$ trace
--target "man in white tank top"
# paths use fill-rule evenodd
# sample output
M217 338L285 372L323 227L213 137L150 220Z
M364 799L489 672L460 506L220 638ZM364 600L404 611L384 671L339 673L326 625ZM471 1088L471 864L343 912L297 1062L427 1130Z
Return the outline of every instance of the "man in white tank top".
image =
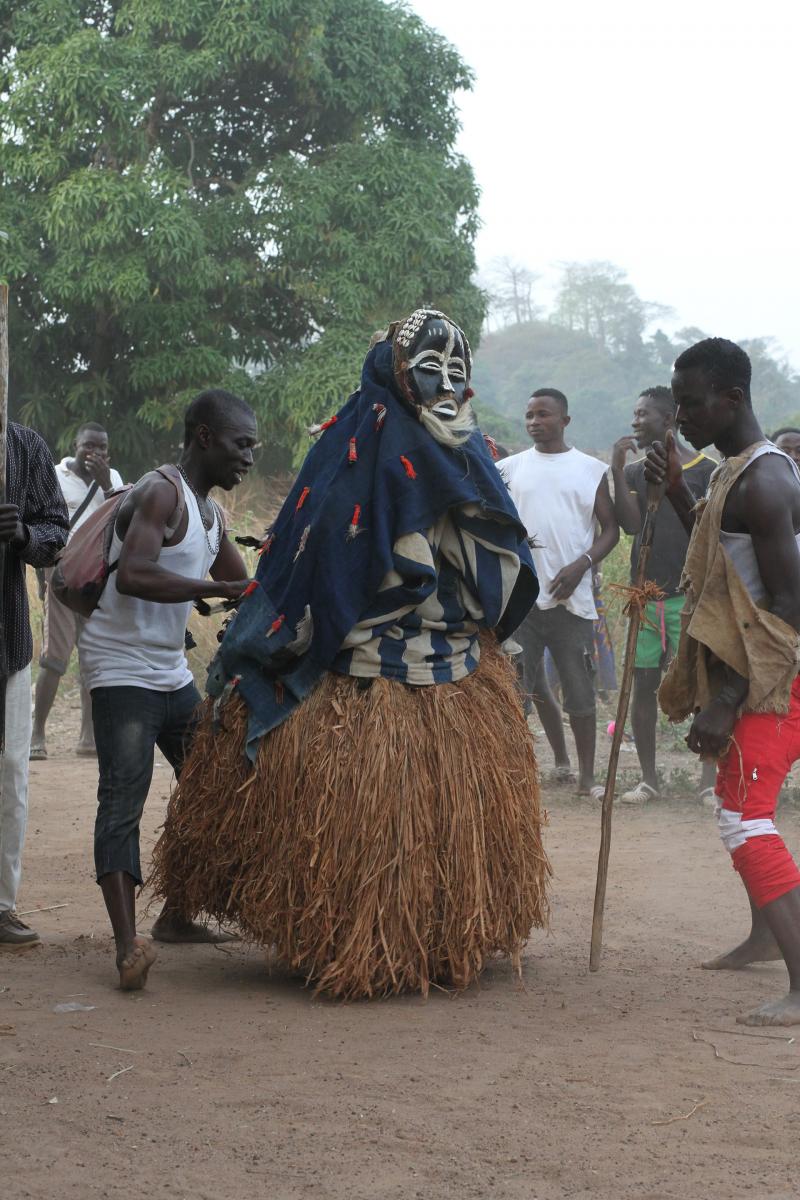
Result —
M748 938L735 949L703 964L708 969L739 969L753 962L784 958L789 974L789 994L738 1020L751 1026L800 1024L800 872L773 824L778 796L789 769L800 756L800 682L797 675L800 622L800 484L795 463L765 439L750 403L751 362L743 349L724 339L711 337L685 351L676 361L671 385L677 404L676 419L681 435L699 450L713 443L724 458L710 482L706 508L697 515L694 496L686 486L674 437L653 445L647 456L646 476L651 482L666 482L666 494L691 537L687 557L687 608L691 598L691 618L683 628L675 666L679 668L684 647L703 658L706 675L675 672L690 699L693 690L699 700L687 742L691 751L719 762L716 787L720 834L748 893L753 924ZM729 642L736 647L736 662L749 662L749 679L736 671L725 656ZM758 703L755 688L774 688L765 695L788 695L788 702ZM703 678L714 680L709 698L699 696ZM679 691L664 695L670 676L662 686L662 707ZM742 599L753 616L738 620ZM728 579L728 593L720 595L719 578ZM772 664L764 682L764 661ZM726 597L738 598L738 609Z
M177 496L177 485L155 472L145 475L124 501L117 519L110 561L118 561L96 609L83 628L79 643L83 676L92 696L92 713L99 764L98 809L95 830L95 867L114 933L120 986L128 991L141 988L156 957L152 942L136 933L134 895L142 880L139 856L139 824L152 777L156 745L179 773L200 699L184 655L184 634L194 600L211 597L237 598L247 585L246 569L237 548L226 537L219 508L207 495L212 487L232 490L252 466L256 434L255 415L237 395L213 389L195 398L185 413L185 445L178 467L182 497ZM154 928L153 935L164 941L219 940L181 918L179 900L169 899Z
M597 617L592 588L592 570L613 548L620 537L608 486L606 464L567 445L564 433L570 421L567 398L555 388L542 388L534 391L526 407L526 427L534 443L532 448L497 463L528 532L540 586L538 601L513 636L523 648L523 692L533 699L556 760L557 778L569 777L570 771L560 709L542 683L541 667L545 649L549 649L561 680L564 704L575 739L579 768L578 793L600 799L603 789L594 787L596 716L593 656L594 621Z

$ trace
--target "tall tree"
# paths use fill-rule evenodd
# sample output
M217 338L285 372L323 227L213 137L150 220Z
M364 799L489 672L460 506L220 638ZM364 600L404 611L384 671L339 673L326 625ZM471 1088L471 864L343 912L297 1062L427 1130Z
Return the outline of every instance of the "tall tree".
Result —
M568 395L572 420L568 436L581 448L602 451L628 429L634 400L642 389L658 384L669 385L673 362L684 349L709 335L694 325L678 330L671 338L659 329L631 352L612 352L596 338L550 321L537 320L519 325L512 322L502 330L485 335L476 359L473 382L483 407L482 422L488 432L495 430L515 450L528 444L523 419L527 399L533 389L547 384L561 389ZM756 411L766 431L800 421L800 379L769 338L744 340L740 343L750 356L753 367L752 392ZM512 429L492 420L495 411L512 422Z
M401 5L374 0L0 0L1 90L7 94L2 116L0 224L12 232L1 252L0 271L14 285L12 399L20 412L54 441L63 441L82 418L102 418L112 429L117 452L131 469L147 464L175 434L176 418L188 396L204 385L225 384L244 390L263 412L266 440L283 451L297 451L304 424L340 401L352 384L369 332L423 300L446 307L476 335L483 315L483 296L471 282L478 196L469 166L452 151L458 125L453 92L470 84L470 74L453 49Z
M513 323L520 324L534 320L542 311L533 299L533 288L540 276L523 265L503 256L492 264L488 273L489 279L488 298L490 313L499 315L502 324Z
M551 320L570 329L584 333L600 342L611 352L631 353L641 345L645 330L652 321L670 314L670 308L642 300L628 281L625 271L611 263L599 261L586 263L565 263Z

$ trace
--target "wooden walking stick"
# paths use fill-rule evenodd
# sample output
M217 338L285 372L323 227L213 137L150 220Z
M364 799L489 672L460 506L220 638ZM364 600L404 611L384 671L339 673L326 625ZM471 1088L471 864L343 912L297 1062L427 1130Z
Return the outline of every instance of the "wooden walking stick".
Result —
M599 970L602 947L603 919L611 841L612 813L619 755L627 717L634 672L636 645L642 614L642 604L632 603L630 609L624 664L620 686L616 718L609 759L601 815L601 835L590 947L590 971ZM655 526L655 519L664 491L663 485L647 484L647 505L634 580L634 589L641 589L645 582Z

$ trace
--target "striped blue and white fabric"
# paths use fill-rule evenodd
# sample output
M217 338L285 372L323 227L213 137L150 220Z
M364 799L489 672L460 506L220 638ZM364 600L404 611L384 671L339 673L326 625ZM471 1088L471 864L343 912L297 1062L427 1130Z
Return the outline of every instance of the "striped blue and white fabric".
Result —
M417 687L460 680L476 669L480 656L478 627L496 624L492 615L504 613L521 570L520 558L506 537L497 538L498 524L482 515L477 504L466 504L445 514L424 533L408 533L393 544L394 568L385 577L369 610L350 632L331 667L336 672L362 678L388 677ZM409 585L413 580L418 599L408 603ZM401 594L406 603L396 603Z

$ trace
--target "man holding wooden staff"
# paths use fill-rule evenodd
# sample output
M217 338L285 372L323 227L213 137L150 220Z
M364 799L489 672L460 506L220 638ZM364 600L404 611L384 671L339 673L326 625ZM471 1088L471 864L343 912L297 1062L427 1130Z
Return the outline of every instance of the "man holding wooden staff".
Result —
M750 401L751 361L742 349L726 339L709 338L686 350L675 363L671 386L677 403L676 420L681 436L699 450L714 444L724 458L712 477L706 499L698 504L687 486L674 434L650 447L645 472L650 483L666 485L666 497L691 535L682 583L686 593L678 651L658 694L662 709L674 722L694 717L686 744L701 757L719 760L716 788L720 834L747 891L752 915L752 930L741 946L703 965L710 969L739 969L752 962L783 958L789 971L789 993L738 1020L751 1026L800 1024L800 872L774 825L778 794L789 769L800 756L800 468L763 435Z
M0 542L5 544L5 568L2 583L3 655L5 662L5 740L0 777L0 950L21 950L37 944L40 937L16 916L15 907L21 872L21 859L27 816L28 762L31 729L31 662L33 649L25 577L25 566L50 567L68 538L67 511L47 446L37 432L11 422L7 429L7 452L6 503L0 504Z

